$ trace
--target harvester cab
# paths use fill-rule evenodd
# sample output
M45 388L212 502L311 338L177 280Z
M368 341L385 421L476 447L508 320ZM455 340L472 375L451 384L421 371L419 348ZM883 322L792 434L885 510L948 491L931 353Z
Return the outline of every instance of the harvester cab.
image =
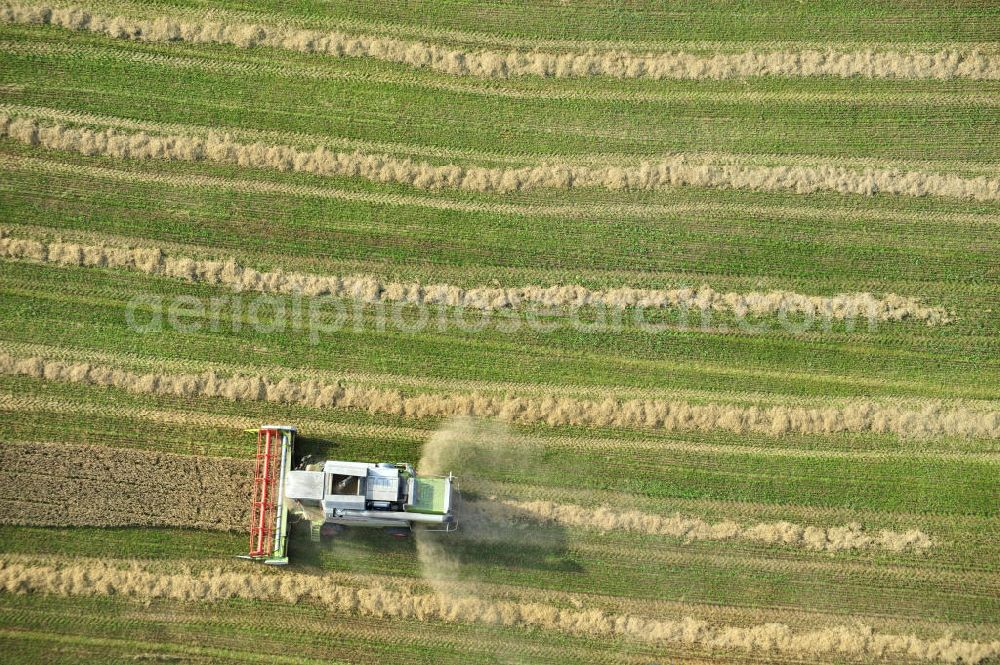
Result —
M454 476L418 475L409 463L373 463L330 460L304 463L293 469L296 429L290 426L266 425L257 430L257 448L252 495L249 554L241 557L274 565L287 565L289 518L303 519L309 523L312 540L318 541L322 535L335 533L347 526L381 527L398 537L406 536L415 525L425 530L452 531L457 528L453 510Z

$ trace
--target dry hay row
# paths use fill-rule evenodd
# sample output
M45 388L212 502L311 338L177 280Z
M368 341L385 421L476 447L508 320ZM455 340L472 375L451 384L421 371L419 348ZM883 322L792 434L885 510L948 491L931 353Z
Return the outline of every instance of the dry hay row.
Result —
M745 407L721 404L699 404L662 400L618 400L610 396L602 401L555 397L530 397L468 393L405 395L398 390L325 383L316 380L296 381L286 378L277 381L261 376L223 376L211 371L200 374L140 374L107 366L49 360L37 357L21 358L0 352L0 374L17 375L91 385L108 386L136 393L227 399L234 401L264 401L300 405L316 408L344 408L412 418L471 416L497 419L513 423L678 430L756 432L776 436L787 434L830 434L850 432L893 433L902 437L954 436L984 438L1000 438L1000 412L943 407L932 403L918 410L868 402L855 402L841 407L819 408L789 407Z
M867 533L859 523L828 527L805 526L788 522L759 523L747 526L731 521L711 523L699 518L677 514L667 517L635 511L617 512L605 506L592 508L543 500L524 501L491 498L490 501L477 502L469 506L475 511L485 513L491 521L508 520L515 523L525 520L607 532L620 531L677 538L687 541L709 540L714 541L741 540L771 545L785 545L820 551L882 549L893 552L925 551L935 545L930 536L917 528L901 532L882 530L877 533Z
M448 595L475 595L483 599L539 603L583 610L597 607L610 614L639 614L646 617L665 619L681 616L690 616L714 624L754 625L761 623L785 623L798 631L820 628L844 621L842 612L811 608L722 605L657 598L633 598L622 596L578 592L531 586L516 586L483 580L427 578L420 575L414 577L323 569L323 580L339 585L359 588L379 586L410 594L419 594L441 589ZM932 618L918 619L911 616L883 616L852 612L851 619L864 622L871 621L876 631L885 633L912 632L919 634L935 634L939 631L971 629L964 639L992 639L987 627L963 624L959 622L945 624ZM165 574L182 572L199 573L218 570L240 573L247 572L247 564L234 559L208 560L188 557L169 561L148 559L105 559L106 564L119 568L138 562L146 572ZM1 562L29 567L50 566L59 568L105 558L70 555L8 552L2 555ZM867 559L831 561L814 560L808 563L800 557L794 557L794 569L816 571L849 570L871 565ZM889 571L889 580L898 581L910 570L921 571L925 569L883 564L878 567L878 571ZM772 562L771 570L785 572L789 569L781 564L787 559L769 557L755 557L752 564L756 567L768 561ZM918 576L914 578L921 584L934 582L931 576L943 574L939 568ZM693 553L686 558L666 559L670 565L691 565ZM945 574L946 584L956 583L967 573ZM430 539L422 537L414 540L419 552L423 552ZM717 565L732 565L732 559L727 563L719 557ZM640 550L631 550L629 555L638 555ZM971 583L981 586L979 579Z
M0 53L62 57L86 57L147 65L157 65L180 69L192 69L230 75L265 75L300 79L350 81L412 88L416 87L465 95L551 101L569 101L690 104L722 104L745 103L761 105L789 104L804 105L863 105L877 107L918 107L935 106L945 108L1000 107L998 96L964 91L916 92L854 92L786 90L742 90L730 92L696 91L642 91L614 89L591 90L587 89L521 88L451 79L423 78L391 72L367 72L363 74L293 62L281 63L274 60L229 60L201 58L69 44L35 43L0 41ZM438 158L464 151L420 145L419 152ZM511 161L520 155L496 155L498 161ZM962 167L995 170L993 166L968 164ZM590 161L609 162L609 157L594 155ZM298 134L291 132L265 132L280 134Z
M511 445L539 446L562 449L570 454L579 450L596 449L629 454L652 454L669 451L706 455L742 454L773 457L843 459L858 461L896 459L904 460L929 459L959 462L998 462L998 453L955 452L950 448L946 451L924 449L855 451L825 450L727 444L723 445L701 444L663 439L608 439L569 437L523 437L511 436ZM240 432L258 427L261 419L201 412L141 408L129 410L127 418L170 426L224 428ZM295 418L300 430L316 436L388 439L413 442L422 442L429 432L420 429L387 425L339 423L313 419ZM107 406L49 399L36 399L0 392L0 412L94 416L122 416L122 410Z
M34 171L65 174L86 178L98 178L127 183L158 184L181 188L206 188L252 194L274 194L320 198L389 206L415 206L433 209L466 212L487 212L520 216L545 215L579 217L587 212L572 206L552 206L541 210L525 205L446 200L441 198L370 192L356 192L334 188L198 175L185 175L175 176L167 174L119 170L101 167L62 163L41 159L0 154L0 165L10 168L23 166Z
M457 44L473 47L498 46L506 49L518 47L526 50L579 51L639 51L660 52L686 49L700 52L747 50L766 46L770 51L790 48L831 49L841 52L870 48L872 40L842 39L834 40L728 40L699 39L695 40L656 39L636 40L521 36L434 26L361 19L357 17L331 16L314 13L299 15L270 11L264 8L214 8L206 10L195 6L185 7L172 3L157 3L164 17L189 22L219 21L229 24L261 24L317 30L332 30L350 33L397 37L411 41ZM995 54L1000 46L994 41L972 40L926 40L906 41L907 48L923 52L960 49L972 49ZM100 0L95 10L131 18L145 19L148 12L146 5L129 0ZM70 9L80 6L71 0L52 0L43 4L54 8ZM7 4L25 5L38 3L12 3L8 0Z
M147 274L179 278L190 282L224 286L236 290L344 298L367 304L386 303L450 306L490 311L531 305L574 309L584 307L708 310L730 312L740 317L785 314L801 314L839 320L864 318L882 321L918 320L930 325L948 324L953 320L944 308L924 306L916 299L888 293L879 298L868 292L846 293L829 296L814 296L786 291L736 293L715 291L707 283L696 289L642 289L627 287L599 290L576 285L465 288L443 283L431 284L388 282L371 275L333 276L281 271L262 272L239 264L233 259L209 260L167 255L161 248L142 248L41 241L8 237L6 230L0 228L0 257L55 263L61 265L128 269Z
M924 221L944 222L956 224L975 225L994 222L994 218L973 213L949 212L939 210L910 212L878 208L860 212L848 209L818 208L799 206L770 206L711 203L663 205L649 204L636 205L621 203L610 204L530 205L450 200L439 197L352 191L334 188L198 175L172 175L68 163L0 153L0 167L66 175L87 179L93 178L118 182L162 185L179 188L203 188L252 194L273 194L348 201L383 206L413 206L432 209L476 213L486 213L536 218L541 217L578 219L607 217L617 219L653 220L663 224L665 217L687 214L767 216L785 219L799 217L816 220L856 220L861 215L872 220L918 225Z
M621 455L653 455L667 451L708 455L729 455L736 454L785 458L854 460L861 462L870 461L930 459L944 461L998 463L1000 455L994 452L963 452L928 450L922 447L904 450L878 450L868 451L809 449L728 444L721 445L699 444L663 439L638 440L632 439L561 437L510 437L510 444L516 446L541 446L560 449L570 454L580 450L597 449ZM260 419L213 414L196 411L184 411L140 408L127 411L127 418L161 425L210 428L224 428L240 432L260 426ZM418 442L425 439L429 432L421 429L373 424L346 424L313 419L296 418L297 425L312 436L358 437ZM72 415L78 416L121 417L122 411L107 405L86 404L50 399L35 399L0 392L0 411L21 413ZM217 455L228 454L216 450Z
M370 58L433 70L451 75L502 78L525 76L568 78L603 76L621 79L725 79L767 76L790 77L827 77L885 79L950 79L995 80L1000 78L1000 58L981 51L955 48L931 53L868 50L840 52L830 49L784 50L751 50L741 53L720 53L706 56L683 52L635 53L624 51L561 53L517 50L501 51L456 49L419 41L272 26L221 23L216 21L188 22L162 17L147 21L95 14L78 7L61 8L7 4L0 8L0 20L21 24L44 24L121 39L154 42L178 41L235 45L240 48L267 47L339 57Z
M849 460L928 459L952 461L998 462L998 453L956 452L923 449L858 451L825 450L727 444L723 445L698 444L662 439L647 440L567 437L521 437L511 436L511 445L538 446L563 449L569 453L583 449L597 449L620 454L655 454L664 450L708 455L733 454L795 458L815 458ZM198 412L140 408L127 411L127 418L163 425L211 428L224 428L239 432L260 426L260 419ZM428 434L427 430L376 424L345 424L313 419L295 418L299 429L313 436L356 437L391 439L414 442L422 441ZM52 399L38 399L0 392L0 412L72 415L79 416L122 417L122 410L109 405L84 404Z
M416 155L438 159L523 162L535 156L529 155L513 155L428 145L373 141L295 131L257 129L250 127L232 127L225 130L244 140L279 140L297 144L314 145L321 142L344 149ZM170 133L180 133L208 136L214 129L200 125L170 122L157 122L90 113L81 111L20 104L0 103L0 113L33 118L46 121L99 126L163 134ZM28 45L20 44L5 44L0 41L0 52L25 49ZM77 51L65 45L43 44L38 48L66 50L70 56ZM153 54L143 54L155 59L175 60L175 58ZM972 168L997 169L996 165L976 164ZM591 159L599 159L596 154Z
M512 153L397 142L375 141L294 131L273 130L226 126L224 130L196 124L144 120L25 104L0 103L0 114L50 122L147 132L155 134L181 134L206 137L210 134L227 133L242 141L286 141L301 146L322 143L327 146L359 151L494 163L527 164L563 160L574 165L591 165L622 166L635 161L637 155L624 153L584 153L568 155L549 153ZM1000 165L988 162L971 162L966 159L887 159L871 157L832 157L810 154L741 153L700 151L685 155L693 163L709 164L713 162L738 165L833 166L848 168L887 168L925 170L960 168L964 172L995 176L1000 173ZM920 104L940 105L941 101L927 99ZM989 101L1000 106L1000 97L992 96ZM934 212L920 211L921 219ZM8 46L0 42L0 52L5 52ZM800 210L783 205L782 210ZM697 210L706 204L700 201ZM866 211L867 216L878 211Z
M530 439L533 444L553 448L561 448L568 451L597 450L624 455L643 455L647 456L669 451L710 456L725 455L747 455L794 459L821 459L850 460L862 463L873 461L930 459L944 461L979 462L1000 463L1000 452L992 450L968 449L956 448L951 440L942 449L928 447L926 439L920 446L910 446L900 449L884 449L872 447L862 450L836 448L832 449L756 444L721 444L699 443L663 438L638 439L633 437L628 439L574 436L555 436L543 437L535 436Z
M234 531L246 529L249 522L251 468L247 462L217 458L205 458L156 452L88 446L35 444L29 445L8 444L0 446L0 486L4 489L0 502L0 523L40 526L180 526Z
M601 401L611 392L623 400L660 400L725 403L750 403L758 405L811 408L824 408L830 406L850 406L857 403L857 398L814 395L733 391L662 386L648 387L620 384L533 383L517 381L459 379L443 376L363 372L270 364L199 360L177 357L170 358L118 353L78 347L62 346L0 339L0 352L13 356L35 356L67 362L88 362L94 364L109 364L145 373L203 373L209 370L228 375L257 374L280 378L312 379L322 383L351 383L410 391L463 393L514 394L544 398L563 397ZM992 397L957 397L929 398L908 396L925 384L883 378L833 375L825 378L834 385L851 388L864 394L875 389L897 391L891 395L878 398L878 403L910 411L922 411L928 408L965 409L981 413L1000 410L1000 400ZM761 378L790 383L805 380L815 381L818 375L807 371L754 369L702 363L661 361L657 366L663 371L696 371L710 375L731 378ZM952 388L952 392L963 394L960 389Z
M913 196L938 196L981 201L1000 200L1000 180L982 176L967 178L952 174L867 168L858 170L832 166L747 166L736 164L702 164L681 153L658 163L645 161L631 167L557 164L509 168L432 164L384 155L336 152L321 146L306 151L287 145L243 144L226 135L211 134L207 136L169 135L164 136L40 123L33 118L0 116L0 137L9 137L29 145L93 156L97 155L125 159L151 159L217 163L309 173L323 176L358 177L381 183L396 183L429 190L449 189L493 193L506 193L541 188L566 189L595 187L610 190L656 190L684 186L761 191L786 191L802 194L824 191L871 196L878 194Z
M612 614L599 609L577 610L531 602L491 601L471 596L415 593L379 585L359 588L339 585L321 577L284 572L278 575L256 570L243 573L218 570L196 574L189 571L173 574L151 573L137 563L117 564L101 561L62 565L29 565L0 559L0 591L16 594L38 593L66 596L117 596L143 601L158 599L216 602L232 598L288 603L313 602L337 612L382 618L397 618L458 623L474 623L550 630L590 637L623 637L648 643L716 650L737 650L758 654L776 653L809 657L899 657L953 663L976 663L1000 653L1000 641L982 642L957 639L949 636L931 640L912 635L878 633L866 625L841 625L798 633L786 624L773 623L749 626L719 625L688 617L675 620L652 619L633 615Z

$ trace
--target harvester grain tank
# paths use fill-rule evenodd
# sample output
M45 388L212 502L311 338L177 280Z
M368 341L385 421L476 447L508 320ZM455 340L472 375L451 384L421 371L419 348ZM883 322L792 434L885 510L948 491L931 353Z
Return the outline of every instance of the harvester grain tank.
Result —
M427 530L451 531L457 528L453 511L454 476L418 475L409 463L375 463L329 460L308 463L293 469L296 427L281 425L266 425L256 430L258 439L253 482L249 554L242 557L274 565L287 565L289 520L297 518L308 521L313 541L349 526L386 528L392 535L403 536L415 527Z

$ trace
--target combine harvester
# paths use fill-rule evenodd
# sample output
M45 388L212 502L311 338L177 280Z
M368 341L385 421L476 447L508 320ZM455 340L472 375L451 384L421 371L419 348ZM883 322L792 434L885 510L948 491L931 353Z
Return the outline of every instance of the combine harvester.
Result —
M290 518L300 518L309 521L312 540L318 542L322 536L334 535L347 526L383 527L396 537L407 537L414 526L433 531L452 531L456 529L452 500L454 476L418 476L409 463L374 463L335 461L304 463L293 469L293 461L296 429L290 426L266 425L256 430L258 441L253 484L249 554L240 557L273 565L288 564L288 535Z

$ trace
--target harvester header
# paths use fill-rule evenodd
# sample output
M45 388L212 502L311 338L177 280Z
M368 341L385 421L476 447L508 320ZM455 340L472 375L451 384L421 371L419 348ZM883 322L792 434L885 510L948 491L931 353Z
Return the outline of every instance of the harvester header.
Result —
M409 463L375 463L331 460L321 461L295 459L296 427L282 425L265 425L257 430L257 449L253 479L249 554L242 557L274 565L288 564L287 545L290 519L303 519L309 522L311 538L317 542L322 535L331 535L348 526L381 527L398 537L405 536L416 526L425 530L451 531L457 528L453 511L454 477L418 475Z
M274 565L284 565L288 563L287 549L288 521L289 517L285 497L285 483L291 468L295 439L297 431L295 427L278 425L265 425L257 430L257 449L253 479L250 530L250 542L248 558Z

